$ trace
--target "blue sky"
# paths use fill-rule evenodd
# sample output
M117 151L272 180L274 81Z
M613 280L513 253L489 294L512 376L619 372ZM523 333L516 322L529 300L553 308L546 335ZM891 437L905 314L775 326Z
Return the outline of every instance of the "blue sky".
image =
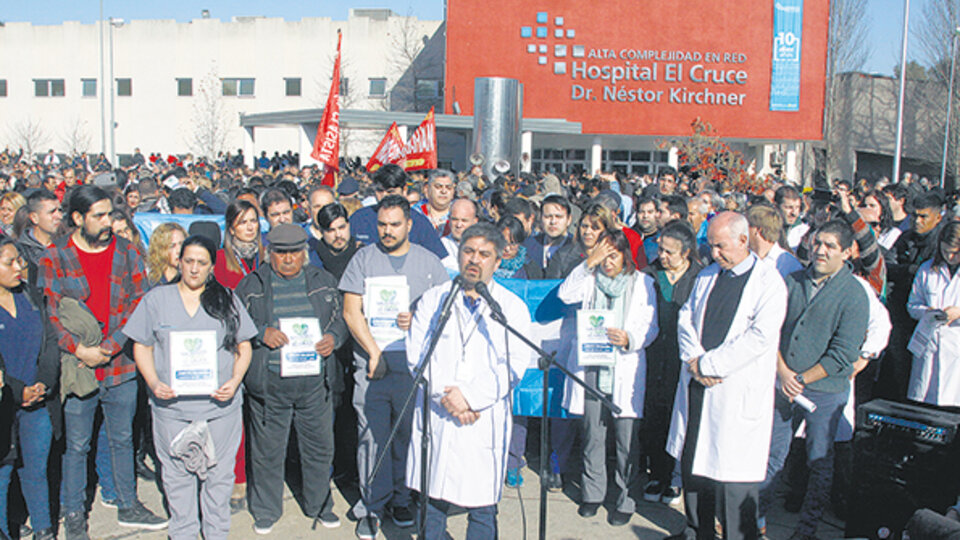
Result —
M131 20L136 19L173 19L184 21L199 17L201 9L209 9L212 17L227 20L234 16L261 15L291 19L314 16L327 16L337 19L346 19L350 7L386 7L400 14L410 14L421 18L438 20L443 18L443 0L350 0L346 1L316 0L173 0L103 0L105 15ZM900 55L902 19L904 0L869 0L869 26L868 45L871 53L864 70L868 72L891 75ZM36 24L58 24L67 19L93 23L99 16L99 0L1 0L0 21L27 21ZM920 26L923 0L912 0L911 5L911 28L915 33Z

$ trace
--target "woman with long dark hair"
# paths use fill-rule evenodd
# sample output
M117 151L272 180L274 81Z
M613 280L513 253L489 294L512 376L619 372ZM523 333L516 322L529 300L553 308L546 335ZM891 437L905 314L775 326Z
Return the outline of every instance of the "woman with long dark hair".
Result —
M23 276L26 267L13 238L2 238L0 242L0 342L0 371L3 375L4 393L9 393L16 407L13 439L16 443L19 454L17 473L30 516L35 539L53 539L56 535L50 518L49 487L47 480L47 469L52 440L60 432L61 414L57 392L60 353L55 331L50 324L37 289L24 285ZM14 461L6 458L0 468L0 531L9 536L7 506L9 485L14 469ZM8 429L11 425L4 419L0 424Z
M618 526L627 524L637 505L628 493L639 476L639 425L643 416L646 368L645 349L657 335L656 297L653 278L636 270L631 247L623 231L603 232L584 261L574 269L559 287L558 294L560 300L568 304L579 304L581 310L592 310L588 313L578 312L578 319L589 314L589 331L601 333L598 341L611 348L609 358L599 365L589 364L580 356L582 331L565 338L574 340L575 346L571 348L567 366L590 386L606 396L622 410L619 414L611 415L598 400L570 380L566 381L564 395L564 408L572 414L582 415L583 448L582 502L578 512L584 518L594 517L606 497L607 480L606 465L607 458L606 443L608 430L612 431L616 442L615 507L608 516L608 523Z
M919 321L907 348L914 355L907 393L909 399L942 406L960 406L960 320L960 279L957 272L960 267L960 222L950 221L943 226L938 236L938 248L933 259L924 262L917 271L907 305L907 309L911 317Z
M195 539L201 532L205 539L227 538L230 521L230 500L234 479L234 462L240 443L242 423L242 393L238 391L251 359L252 349L249 340L257 334L256 327L237 297L213 278L213 268L216 261L217 247L206 237L196 235L185 239L180 254L180 279L175 283L156 287L144 296L124 328L124 332L134 343L134 358L150 392L155 448L161 464L161 474L171 516L168 533L172 539ZM180 443L186 439L198 441L208 453L211 449L204 444L210 439L215 456L207 455L198 460L187 460ZM216 354L215 373L204 365L183 364L184 359L209 358L209 354ZM211 391L191 390L189 386L209 376ZM199 461L199 467L187 465Z
M214 274L219 282L229 289L234 289L246 275L256 270L264 257L264 249L261 241L259 217L256 206L245 200L237 199L228 206L225 214L226 226L223 249L218 250Z

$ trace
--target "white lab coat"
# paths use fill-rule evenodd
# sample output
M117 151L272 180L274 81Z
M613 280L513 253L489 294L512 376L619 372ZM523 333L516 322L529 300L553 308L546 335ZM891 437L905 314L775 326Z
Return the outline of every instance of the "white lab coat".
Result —
M960 276L951 277L948 268L944 265L934 268L931 260L922 264L915 277L907 305L908 313L919 321L907 349L914 355L907 395L910 399L938 405L960 406L960 319L947 326L935 321L929 310L960 305Z
M427 372L431 385L431 436L429 478L429 496L468 508L492 505L500 501L505 475L505 466L512 425L511 392L531 363L533 352L515 336L506 339L505 329L489 317L489 308L483 300L472 315L464 302L462 293L458 293L451 316L443 331ZM409 369L413 374L429 344L443 300L448 296L450 285L444 284L431 288L421 296L405 343ZM492 281L488 289L500 305L509 323L524 335L529 336L531 325L528 308L521 298ZM413 426L408 452L406 479L407 487L420 490L422 397L417 397ZM446 386L457 386L473 411L480 413L480 417L473 425L461 425L440 403Z
M642 418L645 392L646 366L645 348L656 338L658 330L656 314L656 295L653 279L648 275L634 271L634 282L631 287L630 296L626 301L626 312L622 326L629 336L629 350L615 348L616 360L614 375L612 402L622 409L619 418ZM580 304L585 308L591 305L596 289L596 279L593 271L587 268L586 262L582 262L571 272L558 289L558 298L566 304ZM563 406L570 414L583 415L584 390L571 379L565 379ZM572 373L583 379L585 369L578 365L577 355L578 347L570 345L566 365ZM575 329L563 337L575 345L577 338Z
M757 261L746 284L728 333L722 344L706 353L700 343L707 301L722 268L713 263L699 274L689 298L680 311L678 323L678 338L681 361L686 362L698 357L702 375L722 378L722 382L705 390L698 438L693 461L692 474L723 482L760 482L765 478L772 429L777 358L781 326L785 317L787 301L787 288L773 264ZM682 365L667 444L667 452L679 460L683 452L688 416L688 386L691 376L686 365Z

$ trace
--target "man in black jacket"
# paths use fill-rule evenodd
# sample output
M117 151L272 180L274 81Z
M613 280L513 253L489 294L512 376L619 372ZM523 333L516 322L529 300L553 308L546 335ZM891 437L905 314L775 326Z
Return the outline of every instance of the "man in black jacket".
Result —
M900 235L892 248L894 263L888 265L888 285L887 304L893 326L887 351L882 361L874 393L875 397L903 401L906 396L906 389L913 358L906 348L917 322L907 314L906 305L917 270L923 262L932 258L937 248L937 239L942 228L943 196L938 192L933 191L920 194L913 200L912 223L909 230Z
M249 399L250 416L248 445L250 510L255 520L254 532L267 535L282 515L282 501L286 448L291 424L296 429L299 446L304 507L306 514L317 517L325 527L339 527L339 518L333 513L329 495L329 475L334 453L332 378L337 371L333 350L343 344L348 334L342 315L342 306L336 280L326 271L307 264L307 233L297 225L281 223L269 232L270 262L244 278L235 290L258 328L252 361L244 381ZM297 341L315 338L313 350L294 354L287 348L299 345ZM310 336L307 322L316 319L321 336Z

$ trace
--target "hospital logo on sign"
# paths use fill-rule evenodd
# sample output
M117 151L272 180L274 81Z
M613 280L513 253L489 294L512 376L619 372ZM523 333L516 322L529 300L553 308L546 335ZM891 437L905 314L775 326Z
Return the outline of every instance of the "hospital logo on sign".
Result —
M524 40L524 46L527 53L536 57L537 65L546 66L551 64L554 75L567 75L567 58L581 58L585 56L585 47L581 45L573 45L571 40L577 38L575 29L567 27L563 16L555 16L551 19L547 11L537 12L535 24L528 26L521 26L520 30L521 36Z

